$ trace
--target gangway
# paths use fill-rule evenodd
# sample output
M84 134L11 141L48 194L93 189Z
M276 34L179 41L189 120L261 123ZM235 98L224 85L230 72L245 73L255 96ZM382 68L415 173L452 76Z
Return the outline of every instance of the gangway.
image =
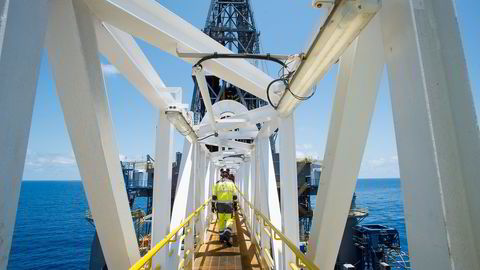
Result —
M45 45L66 125L106 263L110 270L147 267L171 269L193 264L204 241L206 229L212 222L208 204L213 184L218 177L220 168L229 168L234 172L241 197L240 208L250 239L266 268L285 269L298 267L329 270L334 268L358 175L383 70L387 66L400 173L405 200L405 211L411 266L416 269L478 269L480 260L480 211L479 180L480 140L473 99L453 0L314 0L315 7L326 7L326 18L306 49L275 60L283 63L278 78L273 78L242 57L272 60L276 54L257 56L236 54L154 0L0 0L0 128L0 169L3 177L0 184L0 269L6 269L11 243L28 141L41 55ZM100 55L104 56L157 110L155 145L152 214L152 243L157 243L144 257L140 256L120 163ZM316 84L338 61L338 74L324 159L306 256L298 250L299 239L294 111L311 95ZM138 38L192 65L192 72L204 101L205 115L198 123L192 120L192 114L182 102L182 89L165 84L137 43ZM212 103L206 77L212 75L264 101L266 106L251 109L231 99ZM172 210L171 203L171 166L173 159L174 127L185 137L181 168ZM278 131L280 159L280 196L278 196L269 136ZM278 19L295 21L291 14L282 14ZM314 126L316 119L308 119Z
M151 270L153 257L163 248L168 248L168 243L183 242L188 234L193 234L195 241L193 246L185 246L176 269L197 269L270 269L275 268L275 262L271 254L270 247L271 241L280 241L295 254L296 260L287 263L292 270L303 269L315 270L320 269L302 253L297 246L275 227L262 212L254 207L252 203L247 200L245 196L237 187L237 191L241 198L239 207L234 216L235 224L233 231L233 247L226 247L219 241L218 230L216 230L216 220L210 215L206 215L206 229L196 225L203 211L208 211L208 203L212 200L209 199L191 214L175 229L157 244L144 256L129 269L132 270ZM263 240L260 234L264 234L269 237ZM176 256L173 251L167 256Z

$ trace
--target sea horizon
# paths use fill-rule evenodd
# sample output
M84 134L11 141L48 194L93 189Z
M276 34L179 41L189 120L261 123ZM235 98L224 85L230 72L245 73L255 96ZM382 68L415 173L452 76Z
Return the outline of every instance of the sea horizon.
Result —
M22 184L9 262L7 269L87 269L89 265L91 245L95 231L94 227L85 219L85 211L89 208L81 180L24 180ZM399 233L402 251L408 252L403 209L403 195L399 178L359 178L356 187L356 199L357 207L369 209L369 215L361 224L380 224L397 229ZM28 262L23 259L29 257Z

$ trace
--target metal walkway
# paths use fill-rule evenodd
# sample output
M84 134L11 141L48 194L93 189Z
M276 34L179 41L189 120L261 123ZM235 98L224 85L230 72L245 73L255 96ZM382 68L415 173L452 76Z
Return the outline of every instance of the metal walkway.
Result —
M238 211L235 215L235 222L236 226L233 226L233 234L232 238L233 242L233 247L227 247L219 241L218 228L215 220L211 223L207 232L207 236L208 242L204 243L195 254L195 260L193 269L197 270L224 269L262 269L255 253L255 246L252 244L249 233L242 215Z
M273 225L271 221L254 206L237 187L237 192L239 196L238 209L234 217L236 224L233 229L233 247L227 247L220 243L216 221L209 212L211 197L194 211L163 239L158 243L130 268L130 270L147 270L152 269L153 258L160 250L164 249L164 255L170 243L175 243L183 252L177 253L178 265L177 269L259 269L266 268L270 269L278 267L271 254L276 245L283 243L296 257L296 261L290 261L288 267L294 270L302 268L307 269L318 270L319 268L306 258L304 254L277 228ZM172 247L169 257L174 256L176 248ZM204 216L208 229L201 221ZM199 245L195 247L194 238ZM254 236L253 240L250 236L251 231Z
M454 0L403 1L359 0L313 1L317 8L324 8L325 19L312 38L306 51L289 51L288 55L248 55L235 53L155 0L70 0L0 1L0 109L0 156L4 158L0 164L0 205L6 205L0 212L0 269L6 269L12 240L40 67L43 52L48 51L48 61L70 139L108 269L179 269L194 265L196 236L203 237L209 220L211 191L222 167L231 169L243 201L239 203L245 214L245 222L259 251L261 262L276 270L295 269L334 269L365 149L383 72L386 66L398 157L392 157L402 175L408 243L413 269L478 269L480 262L480 213L479 181L480 135ZM102 66L105 60L116 68L156 111L155 160L152 209L152 246L145 256L140 255L120 161L115 129ZM310 97L318 81L324 79L333 66L338 69L325 147L322 173L309 238L307 256L299 250L296 148L295 109ZM192 65L192 73L202 97L205 116L198 124L192 121L192 113L182 101L182 88L165 85L137 39ZM250 108L235 100L221 100L212 104L208 83L212 75L260 100L269 101L264 107ZM185 138L175 198L171 204L173 150L176 144L173 134L174 126ZM254 60L273 60L282 66L273 77L250 63ZM269 136L279 135L279 164L274 164ZM292 21L297 15L289 10L271 22ZM292 30L280 28L283 40L290 44ZM308 125L317 125L318 121L313 113L306 120ZM307 109L311 112L324 103L313 103ZM213 244L205 246L205 255L212 254Z

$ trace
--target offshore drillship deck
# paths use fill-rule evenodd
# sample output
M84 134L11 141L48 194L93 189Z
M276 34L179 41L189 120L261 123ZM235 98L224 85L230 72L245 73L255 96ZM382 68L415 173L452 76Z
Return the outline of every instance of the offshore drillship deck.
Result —
M304 50L268 53L260 50L260 39L250 0L211 0L204 29L200 30L155 0L0 0L0 109L0 126L5 130L0 133L0 169L5 180L0 181L0 269L6 269L10 251L42 54L45 50L91 213L85 215L96 227L91 264L92 269L277 269L389 269L393 268L436 269L477 269L480 262L480 201L480 165L480 136L454 0L313 0L312 5L321 23ZM403 262L398 230L381 224L364 224L359 221L372 213L356 206L355 189L366 146L378 91L386 67L404 202L410 262ZM157 114L151 125L155 127L155 155L143 162L120 162L105 76L101 63L108 60L149 103ZM297 162L295 111L320 90L320 83L333 68L338 67L323 162ZM216 215L212 214L212 189L221 169L229 169L234 176L238 205L235 215L234 245L229 249L217 242ZM195 84L191 104L182 104L184 89L167 85L160 77L138 40L189 64L193 68L184 75ZM293 26L286 29L279 27L279 42L292 43L292 32L305 28L297 19L306 12L294 14L289 10L284 14L275 14L268 23ZM172 173L175 143L174 128L184 139L181 161L177 158L178 174ZM307 125L318 124L310 112L322 105L312 98L313 106L307 108ZM273 74L262 70L258 64L268 62L279 68ZM265 14L281 3L273 2Z
M368 216L368 208L358 208L355 203L356 199L354 195L335 268L344 269L345 264L362 270L361 264L366 269L373 269L390 267L394 269L409 269L408 255L402 252L397 229L378 224L361 225L362 221ZM154 160L148 154L144 161L122 161L122 168L137 240L141 254L145 256L151 245L151 225L152 206ZM245 227L245 221L240 212L235 217L237 221L234 234L236 236L232 250L224 250L229 254L224 256L217 256L214 251L222 247L215 232L215 222L210 224L210 233L207 237L210 242L199 251L199 260L195 262L194 268L201 269L217 264L221 267L227 267L229 258L234 261L236 265L243 265L237 269L261 268L255 253L249 253L248 248L253 244ZM297 160L298 206L299 212L300 244L299 249L305 252L309 249L307 245L320 178L322 166L320 161L307 158ZM99 241L97 235L93 240L90 259L90 269L102 269L106 267ZM182 154L177 151L176 162L172 164L172 198L175 198L175 188L177 183L179 166ZM280 193L278 153L273 153L279 195ZM87 209L85 218L94 226L94 221L90 213ZM242 254L248 254L249 260L245 259ZM140 202L134 203L137 198Z

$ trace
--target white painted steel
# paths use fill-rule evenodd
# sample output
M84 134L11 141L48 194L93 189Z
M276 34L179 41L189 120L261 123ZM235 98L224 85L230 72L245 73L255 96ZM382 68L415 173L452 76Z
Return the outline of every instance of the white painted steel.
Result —
M260 209L258 208L257 197L256 198L257 191L258 181L256 181L257 177L257 149L258 145L255 145L254 151L255 151L251 158L250 163L251 163L250 170L250 194L249 201L254 205L256 209ZM255 216L253 211L249 211L250 215L249 217L250 219L250 229L251 237L253 240L256 236L255 235L256 232L255 227L256 222L255 220Z
M212 129L212 131L216 131L215 125L216 121L214 113L212 107L211 97L210 96L207 82L205 77L205 73L201 67L194 67L193 70L193 75L195 76L198 87L200 90L203 102L205 106L207 112L208 118L209 123Z
M65 120L85 190L105 259L109 268L114 269L125 269L134 264L140 257L121 169L112 121L110 114L106 92L100 64L92 14L86 5L81 1L56 0L51 2L47 40L49 59L56 82L57 91L64 114Z
M236 149L243 152L252 150L252 145L247 143L237 141L228 139L225 139L217 137L211 136L213 137L205 138L206 139L200 141L200 143L205 144L215 145L221 147L228 147Z
M266 199L265 193L262 193L262 168L262 157L263 145L256 138L255 145L255 178L255 182L254 205L255 209L261 210L264 215L268 212L264 210L268 204L268 202ZM254 227L254 235L256 238L258 233L259 239L256 241L259 241L260 249L263 250L263 248L270 248L270 243L265 240L263 229L262 231L261 226L262 226L256 216L254 214L254 219L252 227Z
M184 146L182 155L182 159L177 182L177 185L172 213L171 217L170 230L171 231L178 227L184 219L188 216L190 207L189 207L188 203L193 204L193 200L188 198L193 192L193 181L191 176L193 165L193 157L194 153L192 143L191 145L187 139L184 139ZM168 257L168 269L176 269L178 265L181 252L181 244L178 240L174 243L171 243L169 252L173 255ZM177 238L178 239L180 238L180 232Z
M270 106L265 106L258 108L250 110L240 111L240 112L236 110L238 105L237 106L233 105L233 102L237 103L239 102L231 101L225 104L225 100L215 103L213 107L215 112L221 111L222 112L229 111L233 111L235 115L225 119L221 119L217 121L216 127L218 130L223 129L230 130L238 128L243 128L248 127L250 131L257 131L256 124L265 122L277 119L278 113ZM212 133L214 130L210 125L204 124L206 125L199 125L198 128L197 133L201 137Z
M199 158L198 154L199 150L199 146L198 143L193 143L191 147L192 149L192 163L190 175L190 183L188 191L185 195L187 196L187 204L186 209L185 218L195 210L197 195L197 179L199 175L198 168ZM192 220L186 228L187 232L184 243L184 249L181 253L185 261L186 266L191 259L193 263L194 255L194 246L195 226L195 222L192 218ZM190 254L186 254L184 253L190 251Z
M173 137L173 127L168 120L163 110L158 110L158 115L156 129L155 158L153 192L152 227L152 238L151 245L153 246L164 238L170 231L171 198L172 180L172 169L174 140ZM158 266L166 268L167 258L169 252L168 248L162 248L153 259L153 269Z
M264 147L267 157L264 161L264 172L265 174L263 180L266 181L266 185L268 197L268 216L272 224L277 228L282 228L282 220L280 208L280 201L278 196L276 178L274 168L272 152L271 146L269 138L264 138ZM272 239L273 247L273 255L275 262L275 269L286 269L287 266L283 264L282 257L283 259L283 242L279 240Z
M256 198L259 198L260 208L259 208L262 212L271 222L276 228L282 228L282 220L281 215L275 175L273 164L273 159L269 139L267 138L257 139L256 145L258 148L257 158L259 158L260 175L258 183L260 192ZM264 233L262 225L260 230L262 249L265 248L269 251L272 243L273 243L273 256L275 263L275 269L284 269L282 257L283 255L282 246L282 242L278 240L272 240Z
M480 147L478 125L475 115L472 95L453 1L449 0L401 1L394 0L384 2L384 7L381 13L383 34L390 86L400 172L404 193L404 204L409 246L413 269L476 269L480 263L480 198L478 194L480 187L479 174Z
M244 193L245 197L249 199L250 202L251 194L251 161L249 161L245 163L245 175L243 179L244 183ZM245 203L239 196L239 201L243 202L242 209L244 210L245 216L244 218L247 222L248 227L251 222L250 213L250 208Z
M150 103L158 108L163 110L169 105L174 104L175 100L170 93L166 91L166 87L164 83L157 73L132 36L108 24L96 21L95 26L99 49L102 54L115 66Z
M272 120L264 123L264 124L261 129L257 135L257 138L264 138L268 137L274 133L278 128L281 120L279 119L274 119Z
M215 168L212 162L207 158L206 160L207 166L205 176L205 181L203 202L204 201L211 197L212 189L215 177ZM207 226L205 226L205 229L208 229L208 225L211 220L211 204L209 204L205 209L203 213L203 217L206 222ZM207 239L206 238L207 234L204 234L204 236L203 241L209 240Z
M245 191L244 188L244 179L243 181L244 175L244 169L245 165L243 162L240 166L239 170L236 175L235 178L235 183L239 189L241 193L245 194L244 193ZM238 203L241 208L243 208L243 201L242 203L241 200Z
M222 138L223 139L230 139L228 140L237 139L253 139L257 136L258 132L258 131L253 130L247 131L240 131L242 130L237 131L233 131L229 130L231 131L218 131L218 137Z
M374 19L358 38L347 50L340 60L340 65L337 77L337 85L328 135L324 163L317 195L316 207L314 211L307 255L320 269L333 269L341 242L359 170L363 155L382 71L384 66L384 58L377 53L383 49L379 25L379 21Z
M302 97L342 54L324 164L313 222L308 255L321 269L333 269L338 252L366 140L379 82L385 60L388 66L401 177L404 191L409 249L414 269L475 269L480 263L480 217L479 175L480 145L479 134L453 0L385 0L380 14L360 33L379 8L379 0L341 1L332 12L333 22L324 27L291 82L291 90ZM0 133L0 155L8 157L0 166L6 180L0 181L0 269L5 269L8 259L32 114L34 95L48 8L50 13L46 43L65 119L107 264L112 269L127 269L139 256L124 184L98 54L98 50L158 109L163 110L172 105L181 106L181 90L167 88L131 35L135 35L171 54L192 63L199 60L188 53L231 53L229 50L156 2L141 0L50 0L51 8L45 0L0 0L0 89L2 93L0 123L8 131ZM237 184L246 197L294 242L298 243L298 220L294 126L292 113L299 102L288 93L283 97L277 112L269 105L249 111L242 104L232 101L221 101L212 106L203 69L193 69L208 112L207 120L193 127L199 138L218 131L218 137L211 137L191 144L186 139L171 220L161 218L170 214L170 197L163 193L171 190L172 127L160 110L157 126L155 180L154 188L153 243L157 242L210 196L221 165L236 169ZM273 79L245 60L216 59L201 63L205 70L265 100L266 87ZM252 237L260 242L263 251L272 248L276 269L284 269L295 258L290 251L283 255L281 242L269 239L253 213L242 203ZM271 150L268 138L278 127L280 131L282 213L279 204ZM178 241L155 257L155 264L170 269L175 269L183 253ZM185 249L193 255L194 231L202 235L209 219L210 205L198 222L189 224L191 231L185 239ZM205 143L220 146L220 152L207 154ZM235 139L256 139L252 145ZM278 97L273 89L273 101L277 104ZM359 33L358 39L346 49ZM229 119L219 119L228 113ZM241 159L232 154L244 154ZM255 126L262 123L260 132Z
M47 21L48 7L47 1L10 0L0 0L0 109L0 155L2 159L0 165L0 269L6 269L10 251L25 160L34 103L38 73Z
M381 4L380 0L361 0L353 1L345 0L335 1L335 6L316 35L307 52L303 61L298 68L290 82L290 87L292 92L301 97L309 96L314 86L327 72L359 34L372 18L379 9ZM285 116L291 113L294 109L301 101L293 96L290 91L286 91L278 104L278 112Z
M293 113L280 121L279 136L280 166L281 217L282 217L281 227L282 231L287 238L299 248L299 226L298 203L297 165L296 160L295 133L294 117ZM284 256L283 257L283 265L287 268L290 262L296 262L296 255L283 243Z
M196 209L202 205L205 201L204 195L206 176L207 178L205 167L205 154L201 148L199 144L197 144L196 173L194 180L194 189L195 191L193 195L195 199L194 209ZM204 235L205 224L205 220L202 213L199 216L195 218L195 234L198 238L196 243L199 245L202 243Z
M150 43L173 55L178 57L177 51L199 53L232 53L228 49L214 40L197 28L193 26L155 1L133 0L85 0L91 8L100 19ZM210 60L202 63L203 68L215 75L239 87L260 98L266 100L266 91L267 86L273 79L263 72L245 60L239 59L219 59L215 60ZM193 64L200 59L190 58L181 58L184 60ZM279 97L273 94L272 98L276 101Z

